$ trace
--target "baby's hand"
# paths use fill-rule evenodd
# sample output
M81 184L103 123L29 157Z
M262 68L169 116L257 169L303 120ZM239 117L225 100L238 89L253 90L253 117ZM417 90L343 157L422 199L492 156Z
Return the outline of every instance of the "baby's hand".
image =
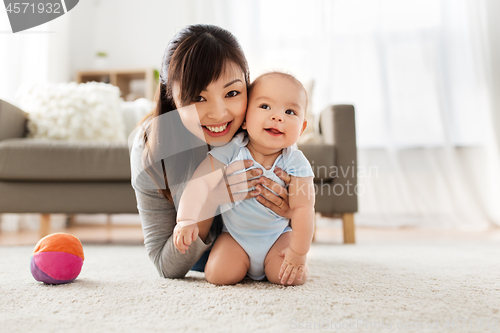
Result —
M188 225L182 226L186 221L179 221L175 227L173 232L174 242L175 247L182 253L184 254L186 249L188 249L190 244L195 241L199 233L199 229L196 222Z
M299 282L303 278L306 262L307 254L303 255L299 255L292 251L289 246L277 254L285 257L283 262L278 276L282 284L288 283L289 285L292 284L296 277Z

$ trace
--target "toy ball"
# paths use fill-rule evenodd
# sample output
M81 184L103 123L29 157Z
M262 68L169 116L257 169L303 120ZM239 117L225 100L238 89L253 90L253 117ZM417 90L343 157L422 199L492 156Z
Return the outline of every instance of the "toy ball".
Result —
M42 238L36 245L32 256L30 266L32 274L35 280L49 284L61 284L68 283L77 278L81 271L84 259L83 247L79 239L72 235L64 233L55 233Z

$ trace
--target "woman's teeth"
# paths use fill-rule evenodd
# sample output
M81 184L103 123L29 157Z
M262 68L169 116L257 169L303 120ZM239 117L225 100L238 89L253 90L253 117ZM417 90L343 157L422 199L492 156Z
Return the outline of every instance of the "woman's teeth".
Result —
M226 129L229 122L225 124L225 125L217 127L208 126L204 126L212 132L221 132L225 130Z

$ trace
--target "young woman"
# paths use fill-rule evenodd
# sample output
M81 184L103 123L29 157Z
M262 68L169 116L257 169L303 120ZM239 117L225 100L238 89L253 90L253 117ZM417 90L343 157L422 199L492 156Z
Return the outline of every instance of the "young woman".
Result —
M160 73L160 86L156 109L144 120L133 142L131 153L132 185L135 191L144 235L146 250L162 277L181 278L191 269L203 271L211 247L216 238L222 231L222 220L213 207L226 203L227 194L254 187L261 183L274 190L278 196L267 190L256 190L248 192L246 199L256 197L259 202L283 217L291 218L287 192L284 187L264 177L248 180L263 173L256 169L234 175L233 173L252 166L253 162L249 160L234 162L227 167L225 181L220 182L204 207L208 216L215 216L198 223L199 236L184 253L177 251L173 242L173 232L176 225L176 208L183 190L182 184L189 180L198 166L205 158L210 146L219 146L228 143L239 130L245 116L249 78L248 66L242 50L235 37L228 31L212 25L193 25L185 28L175 35L165 50ZM182 126L188 122L194 104L201 129ZM174 155L162 154L165 147L177 147L189 141L191 149L179 149ZM287 185L291 178L279 168L276 173Z

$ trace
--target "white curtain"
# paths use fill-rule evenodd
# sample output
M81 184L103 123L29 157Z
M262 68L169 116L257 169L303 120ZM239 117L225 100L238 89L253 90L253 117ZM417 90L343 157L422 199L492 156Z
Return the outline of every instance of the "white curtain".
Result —
M219 25L234 33L242 45L249 62L252 78L267 70L280 69L292 72L305 83L314 79L313 110L318 114L328 103L353 103L356 108L360 192L359 199L360 205L356 220L357 225L386 226L420 226L440 228L481 229L500 224L500 169L499 156L500 128L494 129L496 118L492 110L500 110L500 99L494 98L492 73L491 66L497 59L490 56L492 47L500 48L500 43L489 37L486 16L497 17L484 6L497 0L332 0L303 1L295 0L190 0L171 8L179 28L187 24L208 23ZM67 81L71 78L68 70L69 52L67 29L69 14L22 34L0 34L0 98L12 98L20 83L26 81ZM0 10L0 31L10 31L6 13ZM144 34L151 33L139 25ZM55 31L48 34L36 31Z
M68 15L64 15L42 25L20 32L13 34L10 25L6 11L0 10L0 98L15 104L15 95L20 85L25 83L40 82L62 82L69 81L71 77L69 70L69 20Z
M0 9L0 98L16 105L16 93L21 84L36 82L64 82L70 80L70 73L68 69L69 55L69 22L67 14L40 26L32 28L26 31L13 34L10 25L6 11ZM1 214L0 219L0 231L5 230L16 231L22 229L38 229L40 216L36 214ZM65 215L55 213L52 217L52 227L62 227L65 222Z
M194 17L192 23L213 23L225 27L238 37L248 58L253 79L265 70L284 69L296 74L303 82L314 79L313 108L318 113L329 103L355 104L359 163L360 203L357 225L382 226L413 226L481 230L500 223L500 216L496 203L499 198L499 151L495 143L491 117L491 85L488 81L488 45L484 2L480 0L406 0L263 1L193 1Z

